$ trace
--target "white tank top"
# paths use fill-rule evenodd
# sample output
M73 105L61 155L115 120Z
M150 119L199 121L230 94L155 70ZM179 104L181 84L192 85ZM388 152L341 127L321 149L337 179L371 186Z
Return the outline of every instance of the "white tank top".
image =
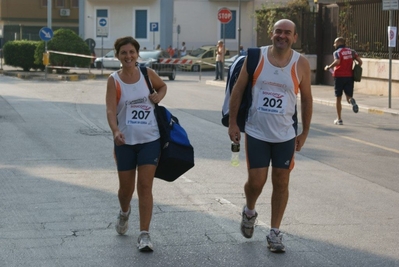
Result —
M283 68L276 67L271 64L268 59L267 54L269 46L261 47L261 55L260 60L254 74L252 93L253 98L251 107L249 111L248 118L246 123L245 132L256 139L274 143L287 141L293 139L297 134L297 96L299 88L299 80L297 74L297 65L300 54L294 50L289 64Z
M144 77L140 70L140 78L138 82L131 84L127 84L122 81L119 76L118 71L111 74L115 81L117 93L117 118L119 130L125 135L125 144L132 145L146 143L159 139L160 137L158 126L154 113L154 105L148 97L150 93Z

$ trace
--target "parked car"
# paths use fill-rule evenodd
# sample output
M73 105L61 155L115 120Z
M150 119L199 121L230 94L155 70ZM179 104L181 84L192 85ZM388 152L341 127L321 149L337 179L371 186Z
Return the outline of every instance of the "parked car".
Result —
M152 51L148 50L142 50L139 54L138 62L141 66L145 66L151 68L160 76L166 76L171 80L175 80L177 67L177 64L168 64L162 63L162 59L169 59L170 57L167 51L155 50Z
M104 68L117 69L121 68L121 63L115 56L115 54L113 50L110 50L105 56L96 58L94 62L95 67L99 69Z
M193 60L192 64L190 64L180 65L181 69L185 70L194 71L204 70L215 69L216 61L216 45L212 46L203 46L192 51L187 56L183 56L181 59L188 59ZM229 50L226 50L225 59L229 57Z
M224 64L225 68L229 68L239 56L240 55L233 55L235 56L225 59L225 60Z

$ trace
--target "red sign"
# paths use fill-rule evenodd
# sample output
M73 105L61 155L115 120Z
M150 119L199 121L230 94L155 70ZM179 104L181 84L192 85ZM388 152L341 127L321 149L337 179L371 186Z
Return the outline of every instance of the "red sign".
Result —
M226 24L230 22L232 19L232 15L231 11L227 8L220 8L218 12L218 19L222 24Z

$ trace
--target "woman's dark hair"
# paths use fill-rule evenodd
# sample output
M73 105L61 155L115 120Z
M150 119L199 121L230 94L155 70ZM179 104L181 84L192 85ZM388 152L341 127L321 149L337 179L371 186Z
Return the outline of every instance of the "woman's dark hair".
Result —
M122 45L123 46L127 44L132 44L135 48L138 53L139 51L140 46L139 43L132 37L129 36L125 37L119 38L115 41L114 46L116 56L119 52Z

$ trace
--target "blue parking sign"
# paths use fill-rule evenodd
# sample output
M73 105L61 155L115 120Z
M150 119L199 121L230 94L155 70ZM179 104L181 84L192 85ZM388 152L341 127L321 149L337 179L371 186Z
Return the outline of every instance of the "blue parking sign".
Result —
M158 22L150 22L150 32L158 32Z

